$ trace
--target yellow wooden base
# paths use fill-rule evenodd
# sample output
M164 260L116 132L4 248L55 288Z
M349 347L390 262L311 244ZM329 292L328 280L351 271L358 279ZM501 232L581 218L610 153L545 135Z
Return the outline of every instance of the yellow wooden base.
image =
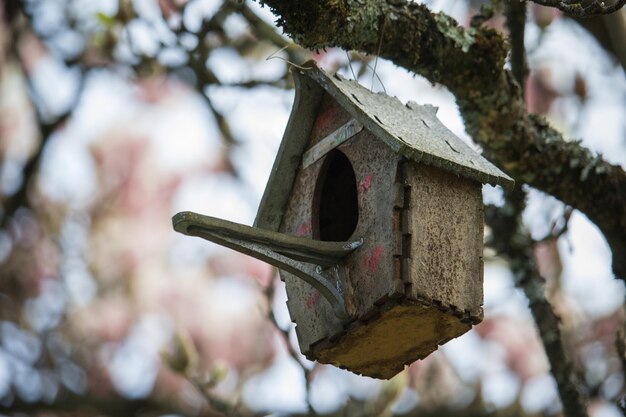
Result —
M381 309L381 314L365 323L357 321L351 324L340 338L333 342L326 341L314 347L312 356L320 362L334 365L369 377L389 379L402 370L404 366L425 357L446 341L459 336L471 329L472 324L463 322L448 310L442 310L434 306L429 306L416 302L388 306Z

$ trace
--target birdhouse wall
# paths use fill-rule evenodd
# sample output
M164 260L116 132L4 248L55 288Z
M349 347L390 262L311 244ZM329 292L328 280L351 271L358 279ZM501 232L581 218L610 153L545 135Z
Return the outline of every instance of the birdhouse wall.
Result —
M347 282L342 283L345 293L346 308L352 316L363 319L374 313L377 303L389 298L404 295L404 284L400 276L401 259L393 254L399 250L397 227L393 216L398 186L397 168L400 157L365 129L335 149L347 157L354 172L354 184L358 206L358 219L354 232L343 240L355 239L366 236L363 246L345 259ZM293 321L297 324L296 329L302 352L309 355L313 345L325 339L337 337L345 331L344 326L335 316L330 306L313 287L281 270L281 276L286 283L289 310ZM324 180L325 163L336 154L332 151L324 157L298 172L280 229L284 233L320 239L319 233L320 185ZM306 149L312 146L353 118L329 96L324 95Z
M482 318L483 286L483 208L481 184L429 166L411 163L406 165L405 181L410 187L411 215L406 217L407 224L403 227L411 234L410 258L407 266L406 279L411 283L407 296L414 300L426 300L449 307L478 322Z

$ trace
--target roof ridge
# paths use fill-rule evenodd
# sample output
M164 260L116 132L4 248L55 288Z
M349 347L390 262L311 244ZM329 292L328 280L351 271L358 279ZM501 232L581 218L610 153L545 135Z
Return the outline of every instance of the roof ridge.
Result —
M411 100L403 104L397 97L381 92L372 92L357 81L346 78L337 73L330 75L314 64L300 74L312 79L316 82L366 127L393 149L409 159L435 166L479 182L502 186L511 189L514 184L513 179L507 175L449 130L436 116L437 108L427 104L423 105ZM409 116L408 111L418 115L419 121Z

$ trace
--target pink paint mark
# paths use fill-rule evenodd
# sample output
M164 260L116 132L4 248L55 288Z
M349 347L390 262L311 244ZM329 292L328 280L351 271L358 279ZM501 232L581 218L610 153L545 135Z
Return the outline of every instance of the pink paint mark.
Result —
M323 130L327 128L332 120L334 119L335 113L332 108L323 113L319 114L316 122L317 127L321 130Z
M313 293L308 294L305 298L305 304L309 309L314 307L319 301L321 297L321 296L320 292L315 290Z
M309 218L309 220L299 225L296 230L296 236L300 237L304 236L309 235L312 233L312 222Z
M363 260L365 266L369 271L373 273L377 271L383 255L384 251L383 246L378 246L374 247L369 255L365 256L364 261Z
M373 180L373 175L369 173L366 177L361 180L358 186L359 192L363 194L367 193L369 190L372 184Z

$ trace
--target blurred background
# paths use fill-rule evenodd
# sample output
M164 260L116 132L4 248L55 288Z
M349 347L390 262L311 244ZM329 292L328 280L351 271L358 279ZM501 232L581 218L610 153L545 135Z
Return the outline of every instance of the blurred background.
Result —
M347 415L554 416L562 411L556 387L523 292L516 288L507 264L485 248L485 321L389 381L380 381L310 362L300 355L286 307L284 287L273 269L261 262L201 240L173 233L170 218L177 211L190 210L252 225L295 96L288 63L313 58L326 70L359 80L366 87L408 100L437 105L442 123L470 143L453 98L447 90L374 57L341 50L306 51L293 44L274 26L275 16L254 2L203 0L3 0L0 23L0 413L16 415L281 415L324 414ZM561 320L565 344L583 381L592 417L620 416L624 405L624 285L611 274L609 248L593 223L553 198L531 189L524 220L537 242L536 259L546 283L547 296ZM526 93L529 110L545 115L554 126L615 164L626 166L626 38L615 39L609 17L576 21L554 10L529 3L525 41L530 69ZM479 1L426 0L433 11L445 11L466 27L480 5ZM485 203L502 204L501 189L484 186ZM487 23L506 33L499 13Z

